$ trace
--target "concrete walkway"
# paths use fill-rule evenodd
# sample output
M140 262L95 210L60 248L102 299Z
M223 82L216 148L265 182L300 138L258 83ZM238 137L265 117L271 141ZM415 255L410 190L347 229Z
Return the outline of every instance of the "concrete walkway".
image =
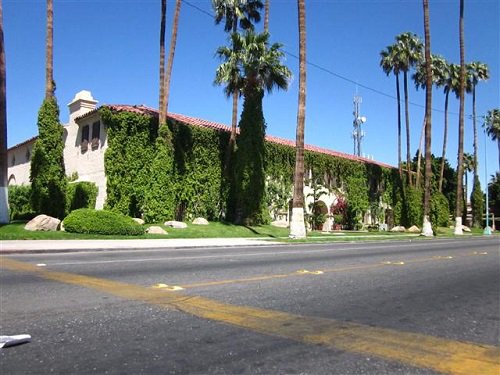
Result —
M0 255L5 254L39 253L60 252L87 251L114 250L155 249L191 248L204 247L222 247L268 245L276 245L281 243L257 238L196 238L194 239L159 239L103 240L24 240L0 241Z

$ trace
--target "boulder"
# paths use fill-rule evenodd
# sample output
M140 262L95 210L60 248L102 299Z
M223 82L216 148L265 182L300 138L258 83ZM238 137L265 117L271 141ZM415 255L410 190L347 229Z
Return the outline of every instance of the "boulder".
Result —
M462 228L463 232L471 232L471 229L468 227L464 225L462 225Z
M197 225L209 225L209 221L204 218L200 217L196 218L192 221L192 224Z
M421 232L420 228L415 225L414 225L407 230L411 233L419 233Z
M159 226L151 226L146 229L146 233L151 234L160 234L164 235L168 234L164 229Z
M34 231L57 231L59 226L61 222L59 219L55 218L45 215L38 215L26 224L24 228L25 230Z
M132 219L140 225L142 225L146 222L142 219L138 218L134 218Z
M271 222L271 225L275 227L286 228L289 226L288 222L283 220L279 220Z
M392 228L391 231L392 232L405 232L405 230L406 230L404 226L396 226Z
M168 221L164 223L165 226L170 227L176 229L183 229L187 228L187 224L183 222L175 221Z

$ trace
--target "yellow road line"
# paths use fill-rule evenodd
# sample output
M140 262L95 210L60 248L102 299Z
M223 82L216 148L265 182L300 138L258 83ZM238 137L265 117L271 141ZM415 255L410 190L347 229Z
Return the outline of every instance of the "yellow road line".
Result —
M189 296L162 290L75 274L49 271L43 268L1 257L0 267L8 270L31 273L46 279L88 288L130 300L140 301L166 308L174 308L201 318L208 319L248 329L260 333L289 339L310 344L320 344L333 348L368 355L374 355L387 360L398 361L412 366L428 368L450 374L491 374L498 375L500 368L500 347L456 341L415 333L403 332L391 329L377 328L349 322L342 322L331 319L301 316L282 312L251 307L231 305L197 296Z

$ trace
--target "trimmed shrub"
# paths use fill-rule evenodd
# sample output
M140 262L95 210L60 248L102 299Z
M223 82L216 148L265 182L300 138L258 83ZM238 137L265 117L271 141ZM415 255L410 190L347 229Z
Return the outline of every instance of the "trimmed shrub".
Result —
M406 187L405 192L405 196L406 198L403 205L405 221L405 226L410 227L414 225L421 226L423 219L423 191L419 189L412 187Z
M66 212L69 213L77 209L84 208L95 208L96 200L98 192L98 188L94 183L90 182L83 181L81 182L73 183L69 183L67 187L67 191L66 195L67 199L66 206Z
M449 202L444 194L436 191L432 194L431 201L431 207L430 218L431 222L434 227L447 227L449 224L449 217L450 213L449 208Z
M63 220L65 231L76 233L114 235L140 235L144 234L144 228L138 224L131 218L116 212L104 210L96 210L84 208L72 212Z
M36 213L32 211L30 200L31 194L31 185L19 185L17 186L9 186L8 191L9 202L10 220L27 220L31 219L36 216Z
M481 228L483 221L483 217L485 210L485 205L484 198L479 179L476 175L474 178L473 188L471 196L472 220L472 226L476 228Z
M32 207L35 212L45 214L62 219L64 217L66 202L65 198L67 181L65 170L63 152L64 148L63 135L63 128L59 121L59 108L55 98L45 99L38 114L38 126L39 136L33 149L33 154L31 162L30 178L31 184L31 201Z

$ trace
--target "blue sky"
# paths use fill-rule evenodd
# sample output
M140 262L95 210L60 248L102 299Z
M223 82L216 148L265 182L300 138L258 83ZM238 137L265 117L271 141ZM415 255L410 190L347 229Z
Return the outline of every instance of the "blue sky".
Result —
M397 165L396 101L394 76L387 77L379 67L379 52L393 42L396 35L409 30L423 37L423 13L421 0L306 0L307 24L307 61L322 67L308 66L306 121L306 143L349 153L353 153L352 130L353 95L357 92L362 98L361 112L367 119L362 151L385 163ZM67 105L79 90L90 90L100 104L144 104L157 108L160 0L54 0L54 73L62 123L68 122ZM225 98L221 87L213 86L215 69L220 62L214 56L216 48L227 41L222 25L216 26L208 13L212 13L210 0L188 0L182 5L178 39L171 86L169 111L229 124L231 119L231 102ZM7 77L8 143L11 146L37 134L36 117L44 95L45 65L45 0L3 0ZM477 113L482 116L489 109L498 108L500 100L499 76L500 6L497 0L465 0L466 61L483 61L489 65L491 78L477 87ZM286 61L294 76L287 92L274 92L263 100L268 134L295 139L298 78L298 60L292 55L298 55L297 9L296 0L271 0L270 23L271 41L282 43L287 54ZM459 63L458 19L459 15L459 0L430 0L432 51L455 63ZM410 85L410 110L412 154L417 150L424 112L424 92ZM444 94L436 89L433 94L433 153L440 156L442 144ZM458 101L450 97L448 157L452 165L456 164L458 124ZM488 140L488 176L498 168L497 146ZM472 153L472 121L466 119L465 150ZM481 175L484 184L485 141L480 131L480 153ZM174 0L168 0L167 28L169 37L174 5ZM466 114L472 114L471 96L466 97Z

